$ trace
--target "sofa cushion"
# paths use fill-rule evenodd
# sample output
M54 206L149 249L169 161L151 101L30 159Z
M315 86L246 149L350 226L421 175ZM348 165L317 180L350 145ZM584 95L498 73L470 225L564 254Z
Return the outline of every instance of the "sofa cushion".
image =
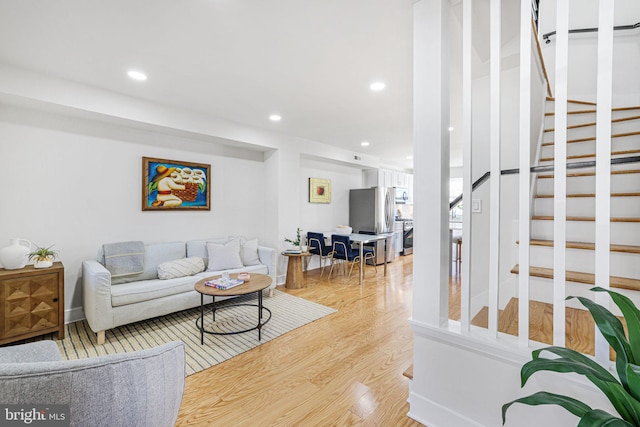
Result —
M204 271L205 267L203 260L199 257L189 257L161 263L158 267L158 279L165 280L182 277L191 276L200 272Z
M111 288L111 302L113 307L115 307L142 302L168 296L187 292L194 291L194 285L200 278L192 276L184 277L166 280L154 279L122 284Z
M145 244L144 265L144 270L141 274L119 277L111 277L111 284L114 285L158 278L157 269L161 263L183 258L185 258L185 244L182 242L170 242L166 243ZM105 265L104 254L102 246L99 248L97 260L104 266Z
M212 271L225 270L244 267L240 255L240 241L236 239L233 239L224 244L219 244L211 242L207 242L206 246L209 260L207 271Z
M199 240L191 240L186 242L187 257L192 257L196 256L202 258L206 267L208 264L208 255L206 245L207 242L211 242L219 244L225 244L229 239L225 237L223 238L214 238Z

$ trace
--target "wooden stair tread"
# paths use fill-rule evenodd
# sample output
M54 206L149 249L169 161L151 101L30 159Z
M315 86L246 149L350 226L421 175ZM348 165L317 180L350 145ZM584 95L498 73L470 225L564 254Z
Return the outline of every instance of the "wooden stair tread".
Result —
M595 126L597 122L591 122L587 123L579 124L567 126L567 130L572 129L587 127ZM611 120L612 123L616 123L640 119L640 116L629 116L631 117L616 118ZM548 128L550 129L545 129L544 132L554 132L556 128Z
M578 177L595 176L595 172L578 172L574 173L568 173L566 177ZM628 170L621 170L611 171L611 175L626 174L631 174L640 173L640 170L634 169L630 169ZM554 178L554 174L546 174L544 175L538 175L538 178L545 179L549 179Z
M610 154L613 156L633 154L640 154L640 149L634 149L632 150L627 150L615 151ZM590 154L573 155L565 157L568 159L576 159L593 158L597 157L595 153L588 153ZM541 162L554 161L554 156L549 157L545 157L540 159Z
M413 364L407 368L403 373L403 375L411 380L413 380Z
M640 254L640 246L624 245L614 244L610 244L610 251L615 252L631 253L635 253ZM582 242L566 241L566 247L574 249L595 250L595 244L590 242ZM554 240L531 239L529 244L536 246L541 246L554 247Z
M620 107L612 108L612 111L629 111L636 110L640 109L640 106L634 106L630 107ZM571 114L581 114L596 113L596 109L590 109L586 110L581 110L569 111L566 113ZM545 116L551 116L555 115L555 112L547 112L546 111Z
M592 198L596 196L595 193L572 193L565 196L568 198ZM610 193L611 197L635 197L640 196L640 193L629 192L625 193ZM554 194L538 194L534 197L539 198L554 198Z
M569 99L567 101L568 103L572 103L586 105L594 105L592 106L598 105L594 102L577 100ZM556 102L555 101L555 97L546 97L546 101Z
M595 328L593 319L588 311L570 307L565 307L565 347L594 356ZM529 301L529 338L536 341L551 345L553 340L553 308L552 304L536 301ZM512 298L507 304L499 321L498 331L514 336L518 336L518 298ZM477 324L476 326L487 328L487 324ZM611 352L611 360L615 360L615 353ZM619 317L625 327L624 318ZM508 320L505 316L509 311ZM489 309L485 307L480 311Z
M613 134L612 133L611 138L618 138L631 136L640 135L640 131L635 131L633 132L626 132L617 134ZM582 142L595 141L596 137L594 135L593 137L589 137L579 138L565 141L568 143L575 143ZM552 140L551 142L547 142L542 144L542 146L551 146L555 144Z
M640 280L636 279L616 276L610 276L610 285L612 288L633 290L640 290ZM566 281L594 285L595 283L595 275L591 273L578 272L574 271L566 271L565 276ZM530 266L530 276L552 279L554 274L553 269L542 267ZM519 274L519 264L516 264L510 272L514 274Z
M630 222L634 223L636 222L640 222L640 217L611 217L609 222ZM585 217L571 216L567 216L566 219L568 221L595 221L595 217ZM555 216L549 215L534 215L531 220L553 220Z

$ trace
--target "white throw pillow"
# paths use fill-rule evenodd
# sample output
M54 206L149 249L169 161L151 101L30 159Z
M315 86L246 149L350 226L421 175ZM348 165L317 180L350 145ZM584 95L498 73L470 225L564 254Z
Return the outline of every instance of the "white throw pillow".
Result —
M158 277L159 279L164 280L172 279L182 277L190 276L201 272L205 270L204 261L199 257L189 257L166 262L159 264L157 269Z
M207 271L216 271L240 268L244 266L240 257L240 244L239 240L233 239L224 244L218 244L211 242L206 243L209 261Z
M242 262L245 266L250 266L262 264L261 263L258 252L258 238L248 240L241 240L241 247L240 254Z

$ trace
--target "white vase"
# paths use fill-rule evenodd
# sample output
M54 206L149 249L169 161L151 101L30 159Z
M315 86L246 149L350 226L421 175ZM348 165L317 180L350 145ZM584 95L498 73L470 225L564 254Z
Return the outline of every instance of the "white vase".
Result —
M34 268L40 269L44 268L48 268L52 266L53 265L53 261L50 259L46 259L44 260L35 260L34 263Z
M25 267L28 261L28 255L31 250L31 242L25 239L11 238L9 246L0 249L0 262L5 269L10 270L20 269Z
M300 245L301 252L304 253L308 252L308 246L304 245L302 245L301 247Z

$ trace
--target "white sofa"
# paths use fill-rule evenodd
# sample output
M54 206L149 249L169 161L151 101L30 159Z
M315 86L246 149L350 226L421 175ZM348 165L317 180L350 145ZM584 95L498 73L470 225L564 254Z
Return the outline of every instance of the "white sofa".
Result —
M267 289L271 296L276 285L276 249L260 246L257 249L260 264L233 269L213 271L206 271L190 276L162 280L158 278L158 265L187 257L199 257L203 259L205 267L209 264L206 243L225 244L228 238L213 238L180 242L145 244L144 257L144 272L133 276L114 278L104 265L104 256L100 248L97 260L87 260L82 263L83 307L88 324L97 335L98 344L104 343L106 330L119 326L199 306L200 302L200 294L194 290L194 284L202 278L219 275L224 271L235 273L243 271L266 274L271 277L272 283Z

